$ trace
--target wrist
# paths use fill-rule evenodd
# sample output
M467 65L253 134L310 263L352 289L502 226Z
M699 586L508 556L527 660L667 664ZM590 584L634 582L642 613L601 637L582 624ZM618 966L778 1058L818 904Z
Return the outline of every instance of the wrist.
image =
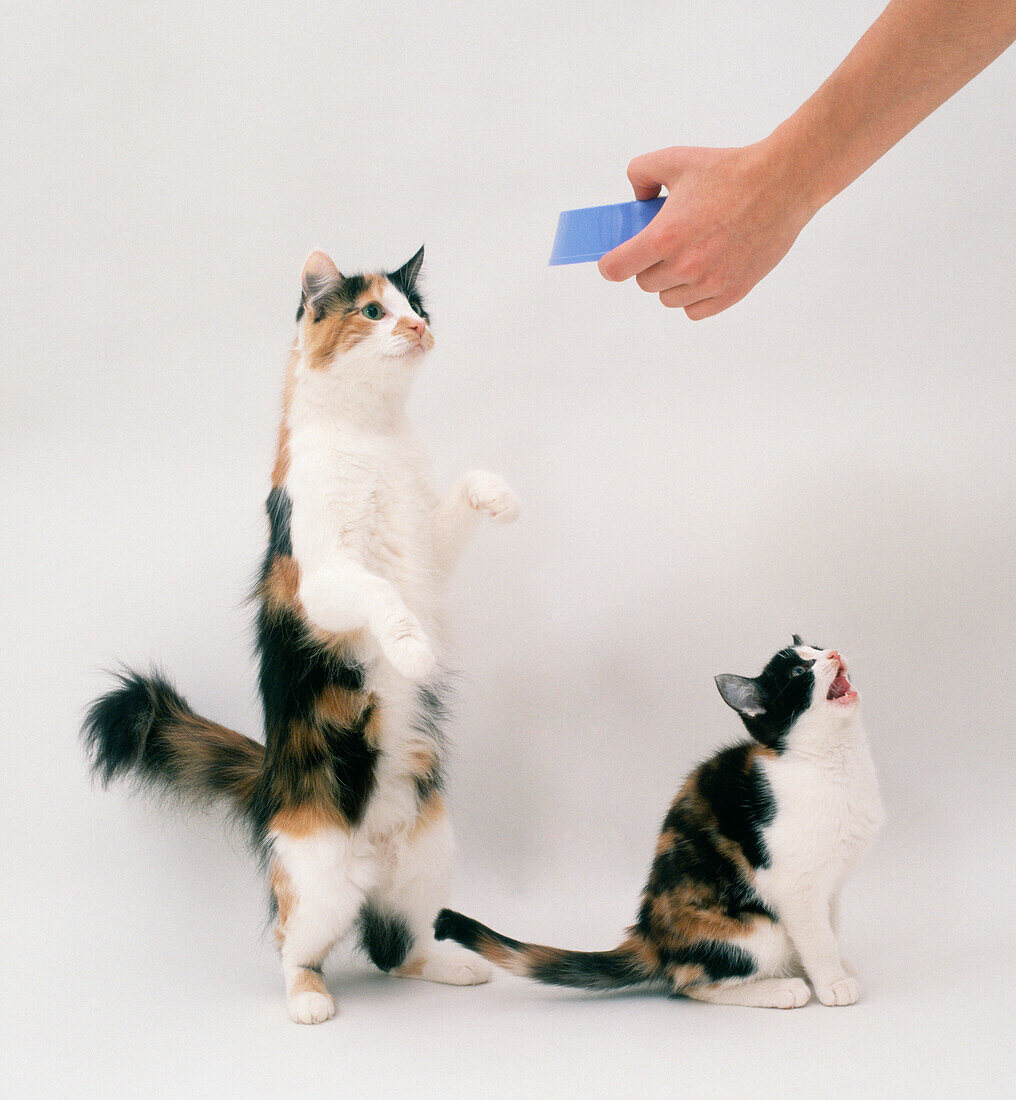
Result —
M753 146L769 186L778 191L798 211L804 225L832 198L824 174L825 162L820 150L791 118Z

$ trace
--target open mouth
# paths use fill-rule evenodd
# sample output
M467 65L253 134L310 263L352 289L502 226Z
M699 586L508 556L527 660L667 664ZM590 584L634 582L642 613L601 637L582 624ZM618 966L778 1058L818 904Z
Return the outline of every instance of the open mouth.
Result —
M840 663L836 675L827 692L827 699L831 701L838 701L847 702L857 697L857 693L852 688L846 673L846 668Z

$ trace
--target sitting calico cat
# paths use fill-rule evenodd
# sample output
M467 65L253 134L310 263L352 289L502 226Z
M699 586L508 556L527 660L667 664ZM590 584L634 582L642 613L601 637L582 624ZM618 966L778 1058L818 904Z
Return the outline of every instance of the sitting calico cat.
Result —
M322 962L334 943L355 925L374 964L397 975L457 984L486 982L491 968L472 953L435 943L432 927L447 887L453 838L441 796L444 710L436 671L442 652L442 590L481 514L501 523L515 519L519 502L501 479L486 472L466 473L442 499L434 491L424 448L408 424L405 407L412 376L434 341L418 284L423 248L393 274L342 276L327 255L312 252L303 269L297 334L289 359L278 449L267 506L271 536L257 585L257 641L265 730L265 746L196 715L163 678L130 673L89 711L84 732L97 772L106 780L121 773L189 796L222 797L251 825L256 846L266 858L290 1015L300 1023L317 1023L332 1017L335 1005L322 980Z
M823 1005L849 1005L859 998L858 980L841 956L835 934L837 896L845 876L884 821L873 764L859 714L859 697L847 678L847 664L838 652L805 646L795 634L793 647L779 651L756 678L722 675L715 678L722 698L740 715L752 738L719 752L690 774L666 817L636 923L620 947L603 953L566 951L517 942L455 912L443 910L435 926L438 939L451 938L510 971L550 984L598 989L663 982L674 993L719 1004L785 1008L804 1006L810 995L802 969Z

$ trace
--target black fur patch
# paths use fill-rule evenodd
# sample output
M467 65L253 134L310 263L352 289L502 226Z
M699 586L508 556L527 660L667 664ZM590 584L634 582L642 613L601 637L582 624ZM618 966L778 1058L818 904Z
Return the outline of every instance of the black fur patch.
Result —
M291 556L292 552L290 532L292 509L291 501L284 488L274 487L270 492L265 505L269 523L269 540L267 553L270 558L279 555Z
M368 277L361 274L344 275L340 282L329 290L315 296L313 300L314 324L328 314L348 311L354 307L358 298L367 288L369 284ZM297 323L301 320L305 313L306 300L302 296L296 315Z
M700 820L684 802L678 802L669 812L663 827L674 832L674 840L670 847L654 861L646 889L649 894L656 895L671 889L687 879L706 887L715 894L718 906L730 916L738 916L745 885L735 863L718 849L708 823Z
M391 916L383 914L367 905L361 912L360 927L362 942L372 962L382 971L389 971L398 967L404 962L414 944L414 938L406 921L400 916Z
M352 691L361 691L363 686L363 670L357 665L338 659L310 637L302 620L293 611L262 608L258 616L257 633L257 647L260 657L259 683L265 712L267 741L283 734L294 719L308 719L312 712L314 701L326 687L333 685Z
M346 819L352 824L358 823L375 786L378 751L365 740L365 731L371 712L369 707L354 726L347 728L328 725L323 729L330 754L330 765L334 775L339 805Z
M815 683L814 674L811 668L814 662L803 660L792 647L780 651L774 656L755 680L765 707L764 713L757 717L741 717L753 738L777 751L783 751L787 735L795 722L810 708ZM804 670L795 675L797 669Z
M709 980L715 982L731 978L746 978L755 973L756 965L751 955L741 948L727 942L706 940L681 948L670 955L670 960L677 964L693 964L702 966Z
M489 936L503 946L512 951L522 951L526 944L494 932L479 922L455 911L448 909L442 909L437 916L434 926L435 938L440 941L450 939L471 950L476 951L482 936Z
M134 769L141 778L160 779L168 763L169 748L161 733L174 711L187 712L186 703L164 678L157 674L147 676L128 670L118 676L120 685L95 701L87 713L82 733L93 762L93 769L105 783Z
M369 707L350 728L327 724L320 728L321 739L302 737L297 745L289 736L295 722L314 723L316 700L329 686L360 693L364 686L364 669L321 645L310 633L303 618L293 609L261 604L257 617L256 646L259 658L259 687L263 706L266 740L266 774L254 806L255 838L262 841L269 822L285 801L296 804L310 795L313 776L325 767L328 771L328 786L334 790L335 803L352 825L358 821L374 788L378 751L364 739ZM260 576L259 587L269 575L277 555L291 555L290 523L291 503L283 488L274 488L268 497L269 541Z
M771 862L761 831L775 819L776 805L766 777L757 763L751 761L752 746L750 742L744 742L718 753L700 769L699 791L709 802L720 831L738 844L752 867L769 867Z
M654 908L654 899L692 883L706 905L729 919L745 921L759 915L775 919L753 888L742 876L736 863L717 847L716 833L728 835L715 817L702 815L687 799L680 799L670 808L662 829L673 834L672 842L654 859L635 927L651 943L666 943L672 936L665 920ZM733 820L728 820L727 827L732 833L741 831ZM744 830L751 844L752 830ZM731 841L740 842L736 836L730 836Z

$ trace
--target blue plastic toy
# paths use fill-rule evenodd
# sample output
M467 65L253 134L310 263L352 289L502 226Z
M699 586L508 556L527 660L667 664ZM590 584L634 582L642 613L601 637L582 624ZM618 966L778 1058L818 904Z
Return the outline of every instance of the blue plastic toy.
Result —
M594 261L643 230L652 220L663 205L665 197L565 211L560 214L549 265L559 265Z

